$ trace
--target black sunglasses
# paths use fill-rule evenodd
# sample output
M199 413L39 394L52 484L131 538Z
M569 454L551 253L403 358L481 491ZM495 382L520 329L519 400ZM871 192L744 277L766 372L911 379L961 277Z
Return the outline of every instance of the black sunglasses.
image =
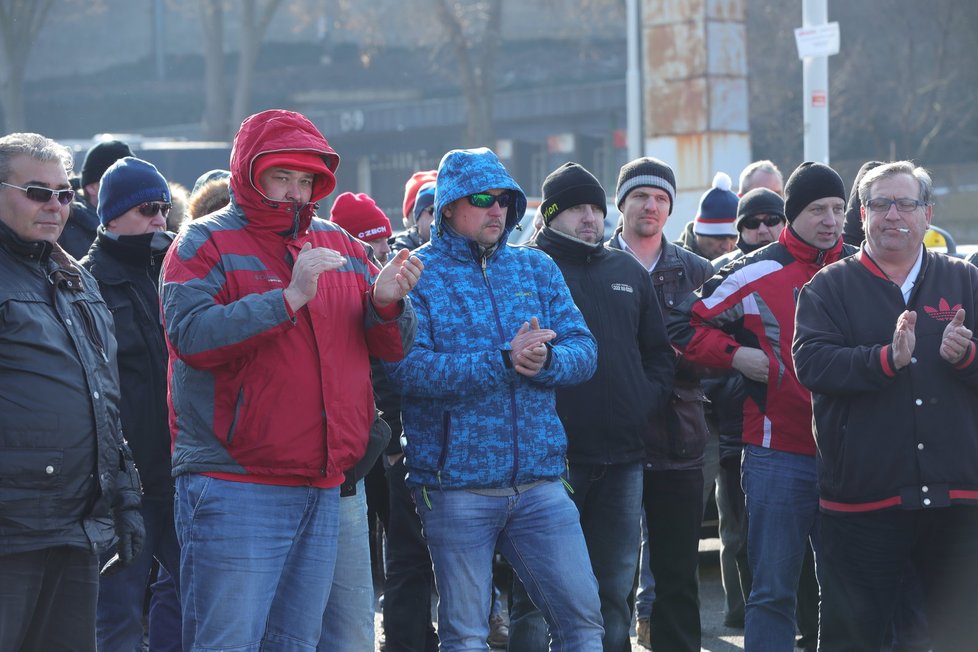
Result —
M471 205L475 207L485 209L490 208L493 204L498 202L501 209L506 209L512 201L512 197L511 193L507 192L498 195L494 195L486 192L487 193L476 193L468 196L468 200Z
M752 230L759 228L762 223L770 228L772 228L782 223L786 219L778 215L767 215L762 218L758 216L751 216L743 219L739 225L743 228Z
M137 207L140 214L146 217L154 217L158 212L162 213L163 217L166 217L171 209L172 205L170 203L158 202L144 202Z
M73 200L75 192L71 189L53 189L37 186L32 186L22 187L5 182L0 182L0 185L6 186L23 191L30 200L40 203L45 203L49 202L52 196L56 196L58 201L62 206L66 206Z

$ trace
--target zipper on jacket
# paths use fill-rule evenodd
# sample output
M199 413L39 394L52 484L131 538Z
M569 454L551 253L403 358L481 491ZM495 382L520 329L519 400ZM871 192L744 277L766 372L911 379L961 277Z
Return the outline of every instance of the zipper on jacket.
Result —
M88 304L83 301L75 302L78 308L78 312L82 317L83 324L87 335L89 339L94 345L104 361L108 363L108 359L102 339L95 325L95 321Z
M519 445L518 428L516 416L518 406L515 385L510 385L509 390L510 394L511 412L512 443L513 463L510 485L515 488L519 470ZM499 312L487 271L487 256L483 255L481 259L481 269L484 281L488 292L496 323L498 335L503 342L507 341L500 320Z
M451 438L451 413L445 410L442 415L442 431L441 440L442 448L438 460L436 476L440 487L441 487L441 474L447 459L448 451Z

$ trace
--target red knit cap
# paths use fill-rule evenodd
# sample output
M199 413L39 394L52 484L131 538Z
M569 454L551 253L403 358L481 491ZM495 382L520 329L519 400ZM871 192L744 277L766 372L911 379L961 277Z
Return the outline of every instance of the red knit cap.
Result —
M413 210L417 194L422 185L430 181L435 181L437 176L437 170L429 170L415 172L405 185L405 194L403 204L403 214L404 218L409 220L414 218Z
M259 182L262 173L272 167L311 173L316 175L315 188L313 194L314 199L324 197L331 193L336 185L335 176L321 155L312 152L292 151L285 152L272 152L259 156L253 166L253 185L265 193Z
M392 234L391 222L371 197L364 193L356 193L345 192L336 197L331 213L331 220L357 238L368 242L384 238L389 238Z

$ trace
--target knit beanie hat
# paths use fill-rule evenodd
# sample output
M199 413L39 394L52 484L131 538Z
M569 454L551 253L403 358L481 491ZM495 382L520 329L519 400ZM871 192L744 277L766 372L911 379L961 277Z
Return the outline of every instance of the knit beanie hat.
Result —
M171 202L171 195L168 183L153 164L135 157L125 157L115 162L107 169L102 177L99 191L97 212L101 223L104 226L134 207L145 202Z
M364 193L358 193L344 192L337 197L332 207L331 220L343 228L355 237L368 242L392 236L391 222L371 197Z
M784 186L785 196L785 217L790 224L804 208L813 201L829 197L837 197L846 202L847 195L843 181L837 172L827 165L817 162L808 161L801 164L794 170Z
M416 198L414 204L413 213L415 221L419 218L422 212L426 209L434 206L435 193L436 185L435 181L430 181L423 184L417 192Z
M567 162L549 174L542 184L542 201L539 208L545 224L549 225L551 219L564 210L580 204L592 204L601 208L602 214L606 213L606 197L604 189L593 174L575 162Z
M99 182L106 170L116 161L125 157L132 157L133 153L127 143L117 140L112 140L99 143L91 147L86 154L81 168L81 184L82 188L92 183Z
M759 214L778 215L785 218L784 200L776 193L767 188L759 187L746 193L740 198L737 209L736 228L740 232L742 219Z
M619 209L628 193L636 187L647 186L662 189L669 195L670 201L669 214L671 214L675 202L676 186L675 175L671 167L661 160L651 157L642 157L625 164L620 170L616 191L616 204Z
M738 236L735 224L737 215L738 199L737 195L731 191L732 181L729 175L723 172L717 172L713 180L713 187L702 195L694 222L693 232L698 235L709 236Z
M409 178L405 185L405 193L403 203L403 217L408 220L414 215L413 211L417 194L422 186L429 182L435 182L437 175L437 170L426 170L416 172Z

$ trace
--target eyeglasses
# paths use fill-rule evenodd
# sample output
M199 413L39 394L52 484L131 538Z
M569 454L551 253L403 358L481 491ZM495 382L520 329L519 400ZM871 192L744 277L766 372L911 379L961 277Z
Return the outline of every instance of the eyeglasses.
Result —
M885 214L889 212L891 206L896 205L897 212L904 213L911 213L918 208L926 205L926 203L920 200L908 198L899 198L895 199L883 198L875 198L867 201L865 204L871 212L878 214Z
M784 222L784 218L778 215L766 215L762 217L757 215L747 217L740 221L740 225L742 228L751 230L758 229L762 223L767 227L772 228Z
M56 196L58 201L62 206L66 206L73 200L75 192L71 189L53 189L37 186L32 186L22 187L5 182L0 182L0 185L6 186L23 191L30 200L40 203L45 203L49 202L52 196Z
M486 209L491 207L494 203L498 203L501 209L506 209L512 201L512 195L508 192L497 195L489 193L476 193L468 196L468 200L471 205L478 208Z
M158 202L146 202L141 204L137 207L139 212L142 216L150 218L155 216L158 213L162 213L163 217L166 217L171 209L172 205L170 203Z

